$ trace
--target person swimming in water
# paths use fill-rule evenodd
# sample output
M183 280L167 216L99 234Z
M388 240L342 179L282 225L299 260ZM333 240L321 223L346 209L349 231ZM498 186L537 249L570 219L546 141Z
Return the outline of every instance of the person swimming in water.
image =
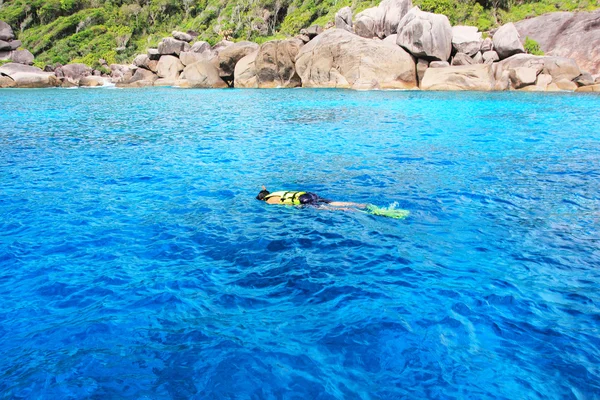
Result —
M262 189L255 198L268 204L281 205L311 206L333 210L342 210L347 211L354 210L365 213L380 216L398 219L404 219L409 215L409 211L396 208L397 203L394 203L388 207L378 207L374 205L361 203L332 201L321 197L314 193L302 191L283 191L269 192L263 184Z
M325 205L329 207L344 208L352 208L365 209L369 205L360 203L348 202L341 202L328 200L321 197L314 193L302 191L283 191L269 192L263 184L262 189L256 197L259 200L264 201L268 204L289 205L301 205L320 206Z

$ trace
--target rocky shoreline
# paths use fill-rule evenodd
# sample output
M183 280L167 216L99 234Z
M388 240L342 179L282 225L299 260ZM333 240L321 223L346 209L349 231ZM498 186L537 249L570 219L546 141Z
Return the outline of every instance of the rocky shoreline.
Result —
M297 87L372 90L378 89L503 91L508 90L551 92L557 91L600 92L600 74L600 61L585 52L585 46L592 48L600 43L600 34L592 27L600 21L600 12L584 13L554 13L504 26L485 34L470 26L452 26L444 15L429 13L412 6L411 0L383 0L378 6L362 11L353 20L351 7L344 7L337 12L334 26L324 29L318 26L303 29L297 37L258 44L245 41L235 43L224 40L213 46L195 39L193 32L174 32L145 54L139 55L128 65L101 63L110 74L94 70L83 64L59 65L42 70L33 66L33 55L21 47L11 27L0 21L0 61L11 61L0 66L0 88L89 87L112 85L119 87L173 86L183 88L293 88ZM521 32L544 38L543 47L556 46L562 39L566 44L550 51L550 55L538 56L525 53ZM562 20L562 24L558 29L547 21ZM586 67L590 72L582 70L578 62ZM546 30L539 26L550 25Z

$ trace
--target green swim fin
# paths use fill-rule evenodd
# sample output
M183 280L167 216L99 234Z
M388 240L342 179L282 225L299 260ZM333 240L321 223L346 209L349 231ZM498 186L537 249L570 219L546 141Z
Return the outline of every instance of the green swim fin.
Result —
M368 204L366 210L366 212L373 215L382 216L397 219L404 219L410 214L408 210L398 209L395 208L396 204L393 204L386 208L382 207L378 207L374 205Z

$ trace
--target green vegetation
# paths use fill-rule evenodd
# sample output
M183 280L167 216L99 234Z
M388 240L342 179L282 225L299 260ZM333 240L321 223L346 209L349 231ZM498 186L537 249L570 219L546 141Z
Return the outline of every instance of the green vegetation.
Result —
M0 18L13 26L24 46L36 56L36 66L54 63L82 62L97 68L101 67L97 61L101 58L110 63L130 61L134 55L157 45L161 38L169 35L172 30L192 30L199 33L199 39L213 44L224 38L235 40L252 40L259 43L297 34L300 29L315 24L326 25L333 22L335 13L344 6L351 6L355 13L378 4L380 0L0 0ZM418 5L423 10L447 15L452 24L465 24L478 26L483 32L507 22L515 21L553 11L591 10L599 7L597 0L413 0L414 5ZM528 51L533 54L540 49L530 40Z
M524 44L524 48L527 53L534 55L544 55L544 53L540 48L539 43L534 40L526 36Z

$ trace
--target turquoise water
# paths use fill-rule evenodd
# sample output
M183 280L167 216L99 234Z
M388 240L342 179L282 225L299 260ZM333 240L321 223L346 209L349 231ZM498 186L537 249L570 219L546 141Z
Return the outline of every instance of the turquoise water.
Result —
M391 399L452 398L503 399L599 399L600 391L600 97L570 94L369 92L325 90L100 90L0 90L0 392L3 398ZM331 199L399 206L412 212L405 221L351 212L269 206L254 199L263 183L270 189L305 189Z

